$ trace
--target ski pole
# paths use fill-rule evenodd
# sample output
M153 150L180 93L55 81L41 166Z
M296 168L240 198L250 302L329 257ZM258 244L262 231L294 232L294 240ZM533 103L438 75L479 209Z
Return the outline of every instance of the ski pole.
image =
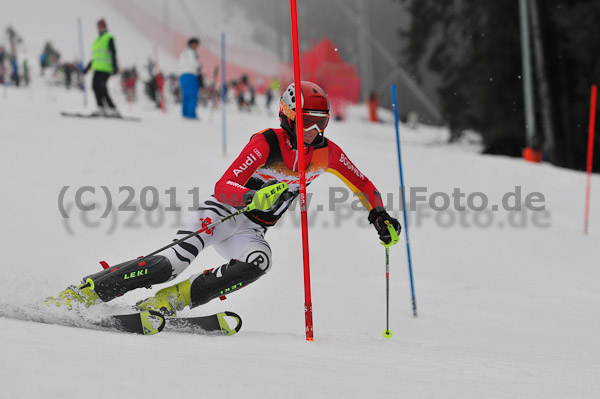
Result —
M224 217L209 225L180 239L176 240L169 244L146 255L135 260L135 262L139 264L151 256L163 251L189 239L221 224L228 220L247 212L254 210L266 210L272 207L283 193L290 188L286 182L280 182L260 189L255 193L251 203L236 212ZM93 283L91 279L87 279L84 285L80 286L80 288L90 287Z
M256 209L261 210L265 210L271 207L283 192L285 192L289 187L287 183L279 183L268 186L257 191L251 203L236 212L224 217L205 227L197 231L193 232L182 238L177 240L138 259L135 260L138 262L142 262L149 257L165 250L181 243L191 238L217 226L233 218L242 214Z
M256 204L252 203L234 213L222 218L211 224L197 231L193 232L182 238L174 241L171 243L144 256L135 259L135 263L141 264L149 257L163 251L189 239L221 224L228 220L229 220L246 212L256 209ZM91 279L87 279L84 285L79 288L83 288L92 286ZM103 265L104 268L107 268L108 266Z
M396 244L399 240L397 233L389 221L386 220L385 222L387 226L390 233L391 239L389 243L380 243L385 246L386 262L386 328L383 333L383 336L388 339L392 337L392 332L389 328L389 249L391 246Z
M198 235L223 223L228 220L247 212L256 209L250 204L234 213L222 218L207 226L197 231L193 232L182 238L174 241L173 242L142 257L143 258L136 259L137 262L141 262L151 256L170 248Z
M418 317L412 267L412 261L410 248L409 229L407 218L407 210L405 196L405 187L403 175L401 151L400 144L399 125L399 121L396 91L396 85L391 85L392 95L392 99L394 111L395 121L396 139L399 170L402 204L404 224L404 232L406 243L407 254L410 284L412 300L413 317Z

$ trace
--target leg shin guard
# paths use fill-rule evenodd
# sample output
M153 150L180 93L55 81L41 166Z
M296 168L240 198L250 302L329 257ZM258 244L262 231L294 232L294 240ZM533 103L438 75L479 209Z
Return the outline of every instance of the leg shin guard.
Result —
M230 262L216 269L206 271L192 281L191 290L191 308L204 304L217 297L226 295L243 287L255 281L266 273L257 265L232 259Z
M140 262L137 260L128 261L115 266L112 266L98 273L85 277L83 281L90 284L91 288L96 292L102 301L107 302L131 290L143 287L147 287L168 281L172 275L172 268L169 260L165 256L156 255L147 258L144 262Z

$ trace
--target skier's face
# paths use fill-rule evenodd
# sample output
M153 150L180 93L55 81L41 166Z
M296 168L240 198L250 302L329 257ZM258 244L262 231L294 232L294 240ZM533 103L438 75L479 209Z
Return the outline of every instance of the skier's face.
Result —
M315 139L319 133L319 131L318 130L313 128L309 130L305 129L304 134L304 143L309 145L312 144Z
M329 120L329 114L325 112L319 111L307 111L303 113L304 139L305 144L312 144L312 143L318 135L319 133L323 132L327 125Z

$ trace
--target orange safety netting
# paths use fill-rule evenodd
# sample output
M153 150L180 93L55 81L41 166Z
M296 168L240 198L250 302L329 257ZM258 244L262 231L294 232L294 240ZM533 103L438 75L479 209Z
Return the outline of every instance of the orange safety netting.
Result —
M328 95L331 103L333 117L345 117L345 112L346 106L350 103L357 103L360 97L361 81L357 73L355 66L344 61L340 55L338 49L330 40L325 38L308 51L303 53L300 57L300 63L302 79L313 81L323 88Z

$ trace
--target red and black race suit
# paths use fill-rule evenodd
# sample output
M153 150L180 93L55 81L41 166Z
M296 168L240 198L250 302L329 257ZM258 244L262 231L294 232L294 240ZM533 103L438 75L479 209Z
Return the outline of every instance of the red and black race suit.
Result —
M259 189L265 182L273 180L288 183L290 192L295 195L276 209L265 211L257 210L244 214L256 223L266 227L273 226L287 209L295 197L299 195L299 180L297 151L292 146L291 142L283 129L267 129L252 136L250 141L215 186L215 198L220 202L237 207L245 206L242 196L246 191ZM380 194L370 180L365 176L358 169L338 146L330 140L326 139L322 144L316 147L305 147L305 173L307 186L324 172L330 172L339 177L359 198L368 211L378 206L383 206Z

